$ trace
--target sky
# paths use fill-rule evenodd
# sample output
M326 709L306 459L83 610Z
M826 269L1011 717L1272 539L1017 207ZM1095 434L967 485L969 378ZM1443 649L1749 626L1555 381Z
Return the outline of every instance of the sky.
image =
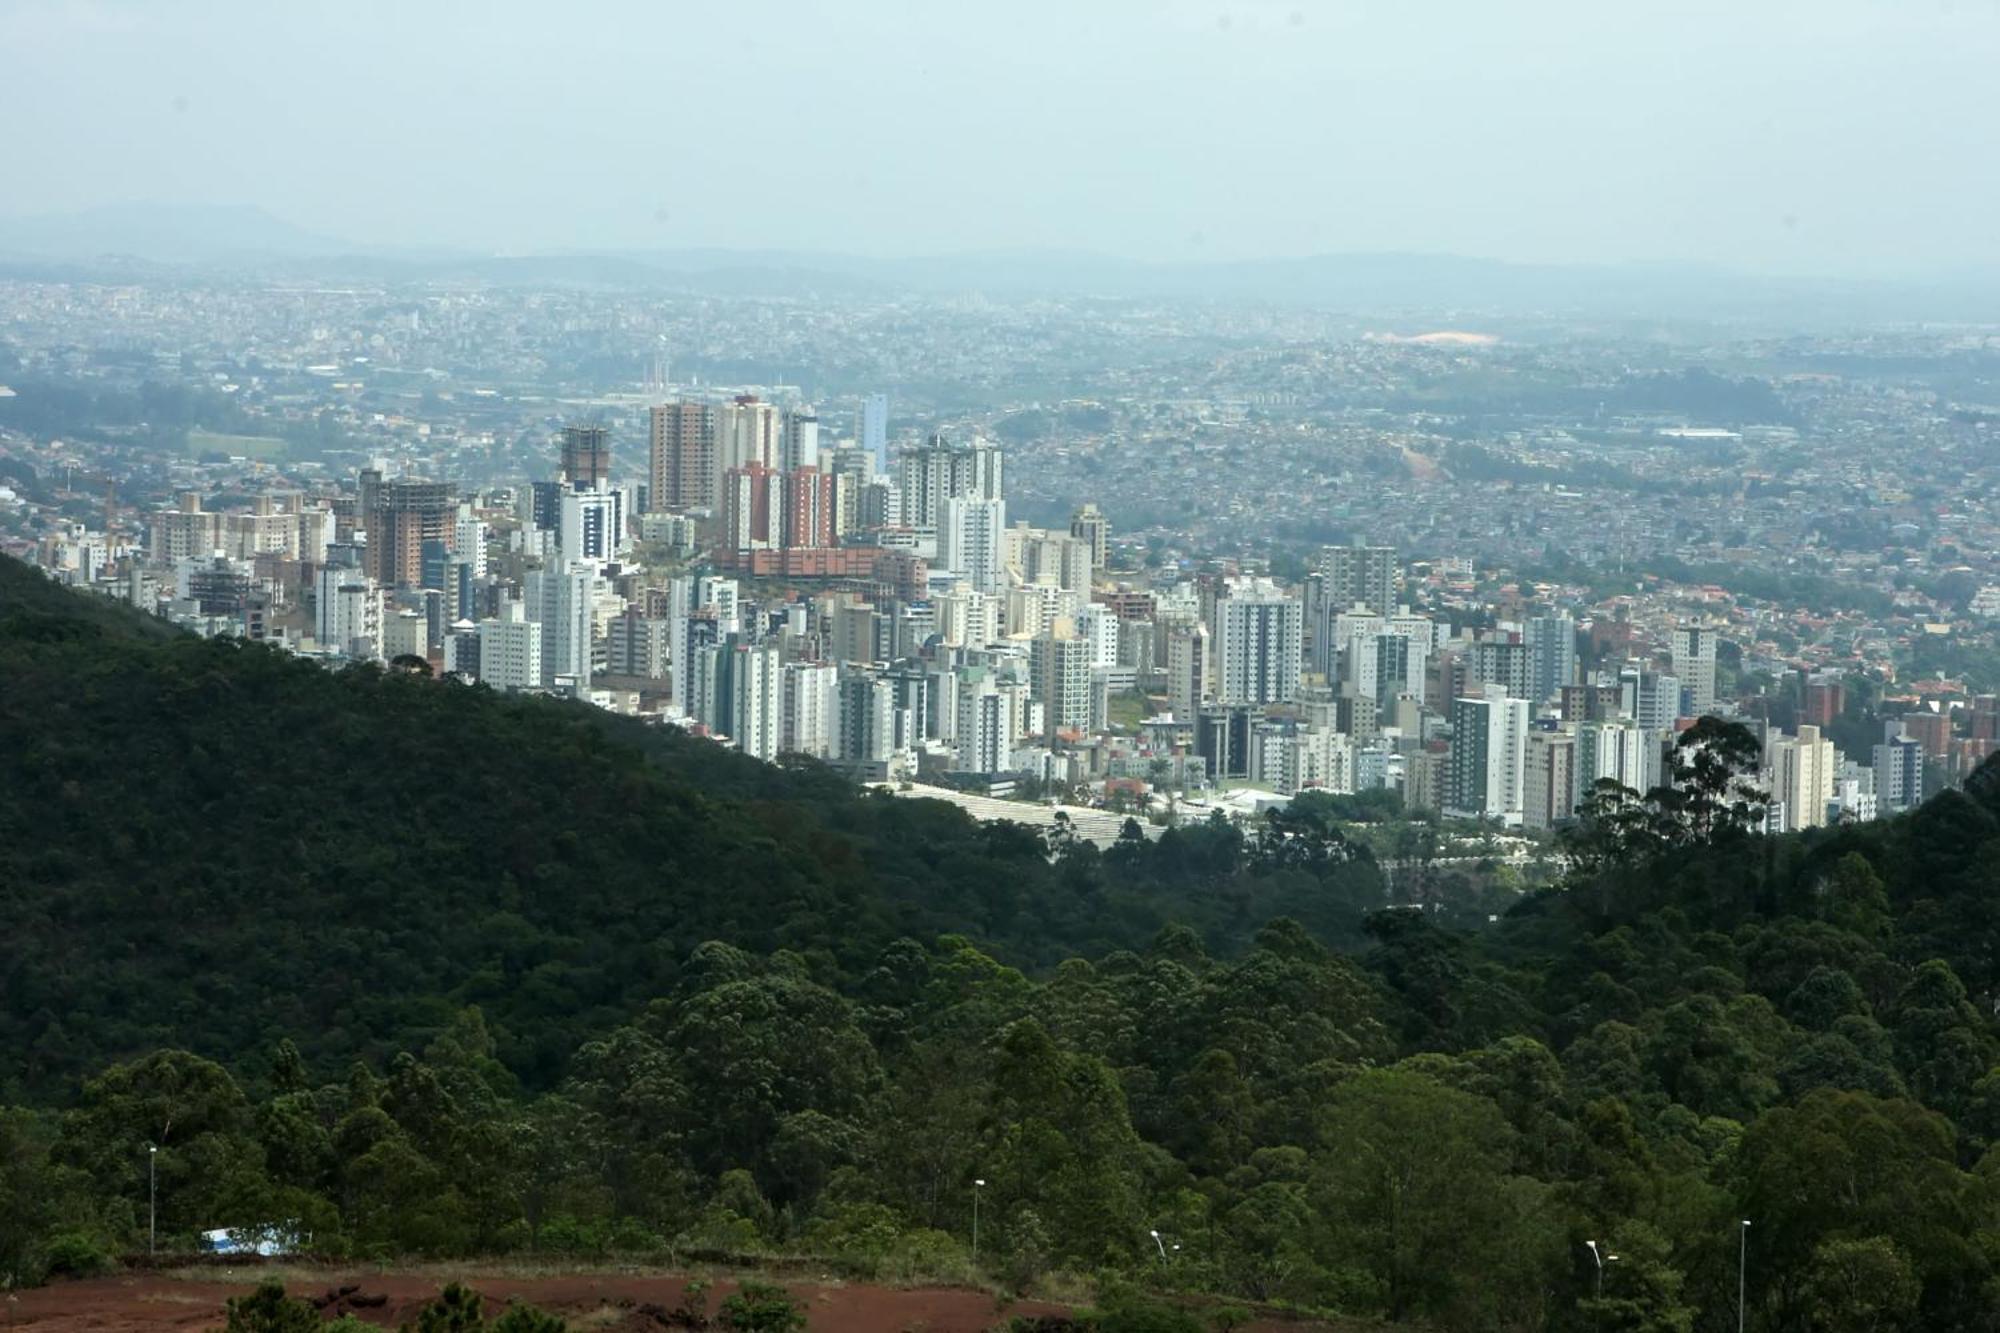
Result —
M569 3L317 0L0 0L0 214L43 214L132 202L255 204L292 223L360 244L451 246L490 252L715 247L903 255L1060 248L1169 261L1394 251L1565 263L1699 263L1749 271L1876 277L2000 271L2000 0L911 0L573 0Z

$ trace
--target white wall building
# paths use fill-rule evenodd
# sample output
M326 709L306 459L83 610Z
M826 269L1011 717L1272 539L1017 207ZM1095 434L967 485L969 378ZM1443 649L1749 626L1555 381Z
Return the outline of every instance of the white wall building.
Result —
M953 770L974 773L996 773L1010 770L1015 743L1025 730L1028 690L1025 683L985 667L972 667L959 670L955 706Z
M946 592L933 598L937 630L943 645L955 648L981 648L1000 638L1002 599L979 591L965 583L958 583Z
M487 572L487 530L485 522L473 513L471 505L461 504L455 525L453 554L470 565L474 578L483 578Z
M1581 805L1599 780L1612 780L1642 795L1661 784L1662 773L1658 735L1632 721L1603 720L1581 722L1577 727L1577 747L1574 764L1575 786L1573 806Z
M1289 796L1310 788L1344 795L1355 790L1355 754L1350 736L1327 730L1275 725L1253 729L1247 771L1248 781Z
M1049 633L1036 636L1030 643L1030 677L1033 696L1045 706L1044 737L1051 742L1060 731L1085 731L1090 727L1092 708L1092 683L1089 642L1072 635Z
M1255 705L1293 701L1298 697L1303 655L1303 612L1301 603L1268 579L1232 580L1215 606L1216 699L1226 705Z
M1671 651L1673 674L1690 692L1690 716L1699 717L1713 712L1716 700L1717 670L1717 640L1713 628L1699 625L1685 625L1673 631Z
M525 616L542 627L541 656L544 684L553 684L558 677L573 677L581 686L590 686L593 667L593 622L599 579L594 570L581 565L558 570L548 569L530 571L523 580Z
M560 495L557 537L558 561L564 564L580 562L601 563L615 559L626 544L625 521L626 515L625 492L619 489L576 491L565 488Z
M1826 825L1834 793L1838 759L1832 742L1822 738L1817 726L1801 725L1794 736L1775 734L1767 740L1764 758L1764 779L1774 806L1782 803L1784 814L1781 832Z
M1453 702L1453 735L1444 812L1455 817L1498 820L1509 825L1519 825L1523 812L1526 747L1530 706L1525 700L1509 696L1504 686L1488 683L1479 697L1460 697Z
M363 660L381 657L383 602L380 587L358 569L331 566L320 569L315 586L315 638L322 649Z
M479 623L479 679L496 690L526 690L538 688L543 684L542 653L542 625L522 619L489 619Z
M1074 620L1077 634L1091 644L1090 659L1093 668L1108 668L1120 665L1119 646L1119 621L1112 608L1100 603L1090 603L1078 608Z
M957 575L974 589L984 593L994 593L1001 585L1004 556L1003 546L1006 530L1005 500L953 496L940 502L937 532L938 565Z
M712 724L731 738L742 753L764 760L775 759L782 746L784 689L781 652L777 645L733 642L713 650L719 659L711 677L722 696L711 700Z
M826 758L832 755L838 720L838 668L830 664L794 662L783 667L780 749L784 752L805 754L817 758Z
M1049 581L1007 588L1004 632L1008 635L1034 636L1049 632L1060 619L1073 618L1080 607L1076 594Z
M1178 722L1191 723L1197 717L1201 704L1213 695L1213 667L1209 632L1205 626L1196 624L1174 628L1167 637L1167 689L1170 709Z

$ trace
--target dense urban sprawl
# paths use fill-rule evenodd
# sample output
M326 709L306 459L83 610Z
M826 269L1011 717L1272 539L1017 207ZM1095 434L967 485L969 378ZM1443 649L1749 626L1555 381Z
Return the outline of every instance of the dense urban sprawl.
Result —
M1397 793L1404 808L1536 833L1562 826L1605 779L1644 793L1660 783L1673 738L1706 713L1743 718L1761 738L1767 825L1775 831L1898 813L1973 770L2000 738L1993 632L2000 605L1991 338L1945 330L1781 338L1727 329L1562 334L1497 318L1489 331L1387 331L1341 316L1118 303L619 296L577 291L15 281L0 287L0 533L8 551L199 631L273 642L332 663L376 661L513 690L555 692L694 730L760 758L811 755L864 779L1045 821L992 798L1060 798L1085 834L1109 842L1129 812L1159 826L1216 810L1252 816L1303 791Z

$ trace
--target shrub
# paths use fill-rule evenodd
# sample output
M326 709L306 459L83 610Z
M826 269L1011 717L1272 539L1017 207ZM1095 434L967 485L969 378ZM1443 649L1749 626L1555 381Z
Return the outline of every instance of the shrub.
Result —
M422 1308L413 1322L403 1325L401 1333L565 1333L566 1321L528 1305L511 1306L491 1322L483 1317L483 1300L477 1291L452 1283L446 1287L437 1299ZM322 1333L315 1324L314 1333Z
M693 1329L708 1328L708 1308L710 1284L706 1279L695 1278L688 1281L684 1289L681 1303L674 1312L674 1316L679 1322L677 1326Z
M565 1333L566 1324L563 1319L549 1314L531 1305L512 1306L488 1325L491 1333Z
M42 1268L46 1278L83 1278L99 1275L111 1270L114 1265L110 1257L92 1236L81 1232L63 1232L51 1238L44 1252Z
M454 1283L445 1287L438 1298L420 1309L415 1320L403 1326L402 1333L483 1333L485 1326L482 1312L483 1300L476 1291Z
M1099 1333L1205 1333L1201 1321L1184 1309L1162 1303L1136 1298L1127 1298L1106 1310L1098 1325Z
M283 1285L275 1281L264 1281L251 1295L231 1298L227 1301L223 1333L321 1333L322 1322L316 1309L305 1300L287 1297Z
M723 1302L717 1316L718 1325L734 1333L786 1333L806 1327L806 1315L783 1287L747 1281L741 1289Z

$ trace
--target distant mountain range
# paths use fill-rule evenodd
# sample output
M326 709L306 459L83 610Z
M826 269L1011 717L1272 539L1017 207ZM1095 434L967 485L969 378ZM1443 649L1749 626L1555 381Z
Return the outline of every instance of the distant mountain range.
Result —
M206 263L256 257L326 255L352 249L346 243L290 224L255 206L159 206L134 204L105 206L71 213L0 218L0 254L11 258L74 261L113 256L163 263Z
M1250 301L1375 313L1397 311L1572 315L1620 318L1769 318L1802 323L1897 320L1989 322L2000 316L2000 275L1903 282L1744 275L1690 264L1540 265L1447 255L1380 253L1232 261L1155 263L1086 252L1026 249L893 258L814 251L698 249L577 251L501 257L467 250L358 244L296 226L254 206L119 205L60 215L0 218L0 272L77 276L175 269L226 270L275 277L336 277L387 282L470 282L506 286L566 286L754 295L916 292L1088 296L1127 300Z

